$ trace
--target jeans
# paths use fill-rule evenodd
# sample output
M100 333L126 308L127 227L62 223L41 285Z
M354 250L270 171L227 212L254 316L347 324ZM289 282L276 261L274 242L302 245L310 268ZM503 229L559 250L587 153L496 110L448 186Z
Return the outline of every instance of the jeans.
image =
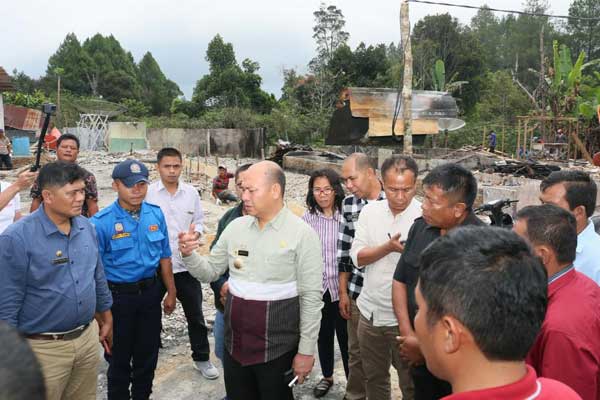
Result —
M214 339L215 345L214 352L217 358L223 363L224 359L224 315L221 311L217 310L215 316L215 320L213 329Z

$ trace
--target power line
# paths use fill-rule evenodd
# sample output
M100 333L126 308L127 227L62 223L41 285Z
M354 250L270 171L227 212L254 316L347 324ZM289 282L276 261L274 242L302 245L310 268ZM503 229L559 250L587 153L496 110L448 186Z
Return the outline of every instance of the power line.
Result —
M510 10L502 9L498 9L487 7L475 6L460 4L456 4L441 2L437 2L425 0L408 0L409 2L436 5L440 5L453 7L473 9L494 11L496 12L511 13L523 15L556 18L577 20L588 21L600 21L600 17L580 17L572 16L556 15L541 13L536 13L524 11Z

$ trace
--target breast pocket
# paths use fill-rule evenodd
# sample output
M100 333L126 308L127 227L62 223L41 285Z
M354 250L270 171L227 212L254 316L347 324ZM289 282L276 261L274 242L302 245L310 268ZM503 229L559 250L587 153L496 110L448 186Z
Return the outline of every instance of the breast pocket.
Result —
M294 250L290 249L280 249L268 256L266 260L270 271L270 275L276 280L287 280L296 276L296 254Z
M112 239L110 244L111 248L111 253L113 261L115 265L123 264L132 262L135 260L134 247L134 243L133 238L129 237L124 237L126 238Z
M163 243L161 242L165 239L165 235L160 231L155 231L153 232L148 232L146 236L149 243L148 248L150 254L154 257L158 256L161 254Z

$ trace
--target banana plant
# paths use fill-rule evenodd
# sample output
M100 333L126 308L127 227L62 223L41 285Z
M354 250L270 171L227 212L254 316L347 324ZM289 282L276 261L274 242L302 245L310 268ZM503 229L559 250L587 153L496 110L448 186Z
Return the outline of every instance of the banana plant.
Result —
M548 82L549 86L548 94L552 111L555 115L561 115L577 113L578 109L577 104L581 103L580 94L580 87L583 76L583 71L590 66L600 63L600 59L593 60L585 63L586 53L582 51L573 65L570 49L564 44L559 46L558 41L553 41L553 67L550 71Z
M439 59L435 63L432 71L433 85L433 89L437 91L443 91L451 93L463 87L461 86L468 84L468 81L455 81L459 73L455 73L447 83L446 79L446 75L445 66L443 60Z

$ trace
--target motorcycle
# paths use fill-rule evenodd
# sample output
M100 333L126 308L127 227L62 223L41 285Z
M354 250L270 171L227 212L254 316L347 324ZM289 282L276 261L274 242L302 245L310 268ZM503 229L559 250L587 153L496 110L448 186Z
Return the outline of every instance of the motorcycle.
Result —
M504 211L507 208L518 202L518 200L502 199L497 199L484 204L474 210L475 214L480 214L487 215L491 222L490 225L508 229L513 228L513 219L511 215Z

